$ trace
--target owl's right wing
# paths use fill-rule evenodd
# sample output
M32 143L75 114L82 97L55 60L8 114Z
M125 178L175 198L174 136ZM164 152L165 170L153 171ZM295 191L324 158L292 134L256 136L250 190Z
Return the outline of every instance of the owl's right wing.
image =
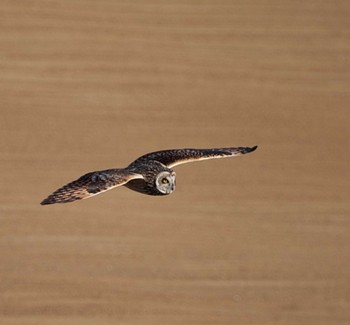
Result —
M114 188L125 184L134 179L143 179L142 175L128 171L124 169L108 169L110 170L97 171L88 173L82 176L78 179L58 189L41 202L41 205L44 205L58 203L65 203L88 198Z
M147 161L153 160L158 161L163 164L169 168L171 168L180 164L209 159L230 157L242 155L256 150L257 146L252 147L236 147L222 148L200 149L177 149L165 150L149 153L142 156L135 160L130 166L140 163L147 163Z

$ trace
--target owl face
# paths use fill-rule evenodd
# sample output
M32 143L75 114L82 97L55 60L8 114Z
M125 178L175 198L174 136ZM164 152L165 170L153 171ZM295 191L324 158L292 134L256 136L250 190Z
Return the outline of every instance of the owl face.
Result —
M176 185L176 180L175 182L176 177L176 173L174 171L168 172L169 171L164 171L160 173L159 173L156 178L156 186L159 192L163 194L168 194L172 193L175 189Z

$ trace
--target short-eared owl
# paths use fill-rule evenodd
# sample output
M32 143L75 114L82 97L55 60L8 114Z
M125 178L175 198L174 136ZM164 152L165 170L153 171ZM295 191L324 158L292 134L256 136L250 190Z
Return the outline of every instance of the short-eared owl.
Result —
M149 153L142 156L137 159L125 168L104 170L87 173L76 180L58 189L40 203L44 205L58 203L65 203L87 198L101 193L116 187L124 185L130 189L139 192L150 195L167 195L171 193L175 190L175 182L176 174L171 168L180 164L197 161L215 158L221 158L237 156L251 152L255 150L257 146L252 147L215 148L211 149L183 149L165 150Z

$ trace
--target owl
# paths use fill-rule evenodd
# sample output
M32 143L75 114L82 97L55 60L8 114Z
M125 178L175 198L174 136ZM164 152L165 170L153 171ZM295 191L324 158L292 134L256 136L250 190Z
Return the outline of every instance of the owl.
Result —
M221 158L238 156L255 151L257 146L252 147L239 147L223 148L201 149L176 149L159 151L146 154L138 158L125 168L121 168L98 171L88 173L60 188L54 192L41 202L41 205L45 205L59 203L65 203L88 198L122 185L132 190L145 194L159 196L171 194L175 190L176 184L176 173L171 169L176 166L185 163L210 159L215 158Z

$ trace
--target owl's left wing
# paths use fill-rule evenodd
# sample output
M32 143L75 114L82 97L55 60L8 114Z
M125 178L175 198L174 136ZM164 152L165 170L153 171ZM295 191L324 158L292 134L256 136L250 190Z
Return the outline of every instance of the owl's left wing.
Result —
M256 150L257 146L252 147L237 147L223 148L201 149L177 149L165 150L149 153L142 156L135 160L130 166L134 164L143 163L147 163L147 161L152 160L158 161L163 164L169 168L185 163L216 158L221 158L237 156L252 152L252 151Z
M114 188L125 184L133 179L143 179L142 175L128 171L124 169L110 169L107 170L92 172L85 174L78 179L58 189L41 202L41 205L44 205L58 203L65 203L77 200L88 198Z

